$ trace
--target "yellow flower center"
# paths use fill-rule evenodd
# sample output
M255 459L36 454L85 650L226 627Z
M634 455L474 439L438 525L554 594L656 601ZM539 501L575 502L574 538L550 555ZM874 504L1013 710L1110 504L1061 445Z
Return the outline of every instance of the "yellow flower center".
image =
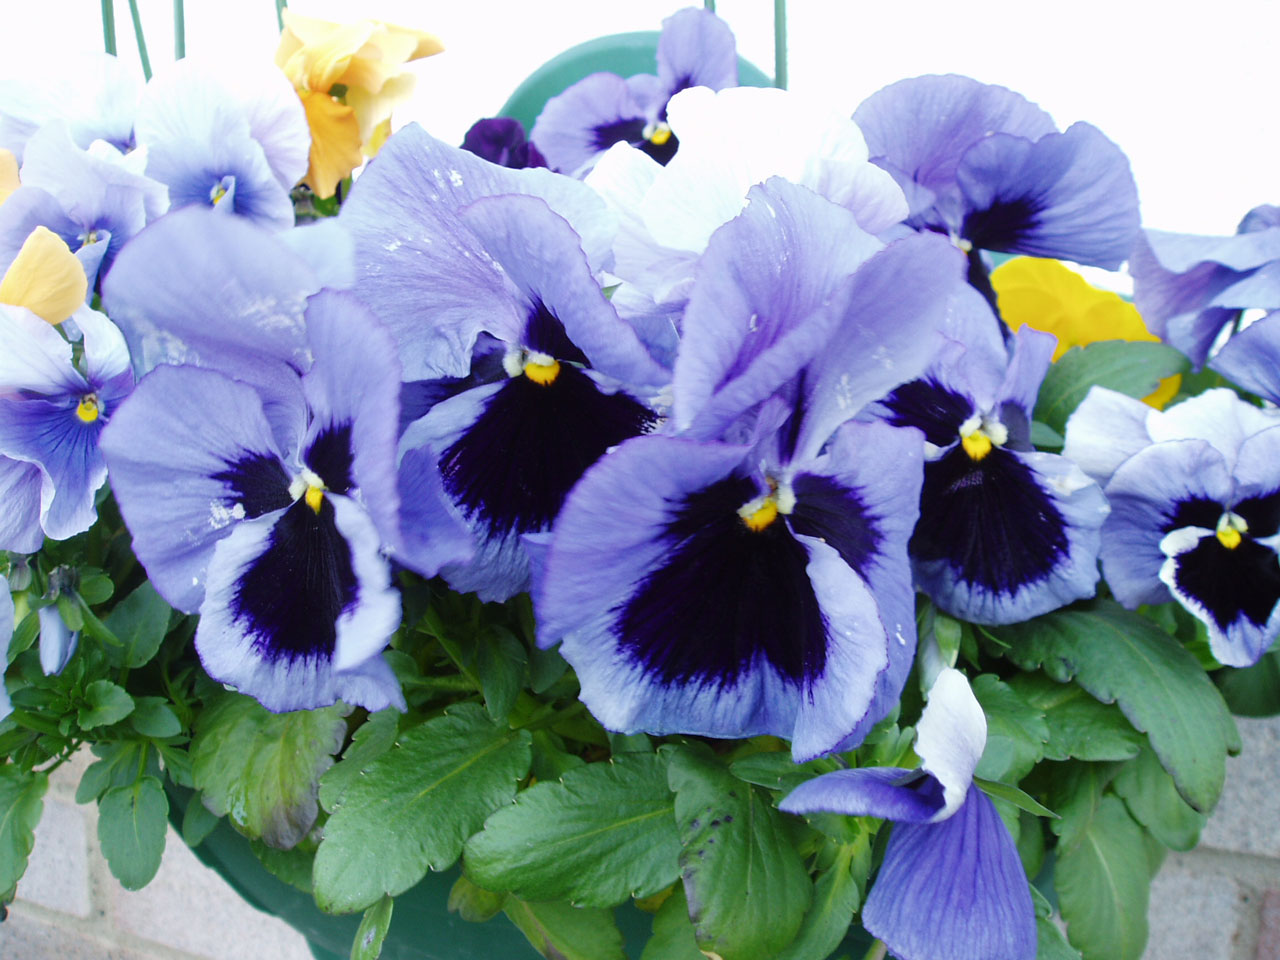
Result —
M83 422L87 424L92 423L98 419L100 415L100 405L99 400L96 394L91 393L82 397L79 402L75 411L76 416Z
M959 428L961 446L970 459L976 462L981 461L991 452L992 448L1001 446L1008 440L1008 430L999 420L975 414L966 420Z
M524 364L523 369L525 376L538 385L547 386L555 382L560 372L560 362L551 358L548 363L531 360Z
M324 490L323 486L309 485L304 495L305 503L317 514L320 512L324 497Z
M774 522L779 514L776 500L771 494L762 501L756 508L750 509L757 501L753 501L739 510L739 514L747 528L753 532L760 532Z
M1244 518L1229 511L1224 513L1217 524L1216 537L1223 546L1230 550L1236 549L1242 541L1244 533L1248 532L1248 525Z
M665 122L659 122L647 136L648 141L656 146L663 146L669 141L672 135L672 131L669 125Z
M973 461L980 461L989 454L993 446L991 439L983 431L979 430L961 437L961 444L964 450Z

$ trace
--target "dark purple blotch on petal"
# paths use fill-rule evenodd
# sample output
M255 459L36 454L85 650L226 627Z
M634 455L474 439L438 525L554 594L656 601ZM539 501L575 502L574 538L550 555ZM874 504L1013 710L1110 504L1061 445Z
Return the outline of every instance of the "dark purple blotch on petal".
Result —
M345 494L353 487L352 472L353 459L352 440L352 423L345 422L338 424L331 424L320 431L306 450L304 461L308 467L323 480L327 489L340 494Z
M526 325L523 345L532 350L540 352L559 360L582 364L586 367L590 365L588 359L578 346L570 339L562 322L541 300L536 300L530 311Z
M1165 521L1162 527L1163 534L1186 527L1198 527L1214 530L1224 511L1222 506L1217 501L1202 497L1191 497L1174 502L1171 510L1165 511Z
M533 144L527 140L523 126L516 119L499 117L479 120L468 130L461 145L462 148L491 162L510 169L519 169L548 166L546 160Z
M858 492L845 487L830 477L800 473L792 482L797 502L789 519L791 527L796 533L824 540L839 553L847 565L865 579L871 566L879 557L883 536L875 519Z
M1243 616L1258 627L1265 627L1280 598L1280 564L1275 551L1247 536L1233 549L1226 548L1215 536L1206 536L1193 548L1177 557L1174 578L1180 592L1196 599L1206 608L1223 631Z
M445 451L439 462L447 493L468 514L479 518L496 535L546 530L557 515L566 495L587 468L610 448L647 430L655 418L647 408L625 393L603 394L585 372L565 363L553 383L541 385L524 376L512 377L490 398L483 413L467 431Z
M648 575L617 613L616 629L621 646L644 665L646 673L661 678L664 683L684 682L730 684L763 657L782 676L797 683L816 678L825 668L827 641L826 622L807 573L808 553L780 517L759 532L748 529L737 511L760 493L755 482L746 477L730 477L687 496L676 508L661 537L670 547L665 564Z
M1280 490L1273 493L1244 500L1232 507L1232 511L1244 519L1247 523L1250 536L1256 538L1270 537L1280 531Z
M226 484L233 492L233 503L244 506L246 518L252 519L289 506L292 501L289 493L290 479L283 465L275 456L249 453L236 460L227 464L227 469L216 474L211 478Z
M348 543L336 527L332 503L326 497L316 512L301 498L283 513L271 531L266 549L242 574L231 605L232 618L242 624L260 655L269 662L317 657L330 658L335 650L338 617L357 602L358 584Z
M922 431L929 443L944 448L957 441L957 431L973 411L973 404L966 398L931 379L926 378L909 382L897 388L884 402L889 411L888 423L898 427L913 427Z
M974 247L984 250L1005 251L1016 250L1024 238L1035 231L1039 224L1039 216L1044 207L1042 202L1031 196L1021 196L1008 199L1000 198L987 208L969 211L965 216L961 230L961 236L970 241Z
M997 593L1013 594L1023 587L1046 579L1068 555L1067 523L1047 493L1038 484L1034 472L1013 453L997 447L975 462L959 445L938 460L925 465L920 519L909 545L910 555L917 561L943 560L956 570L961 580Z

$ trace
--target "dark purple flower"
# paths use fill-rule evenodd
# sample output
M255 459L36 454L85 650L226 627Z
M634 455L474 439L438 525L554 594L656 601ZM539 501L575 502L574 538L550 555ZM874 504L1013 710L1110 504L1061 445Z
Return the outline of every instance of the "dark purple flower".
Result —
M516 169L547 166L546 160L534 145L526 140L524 129L520 122L511 118L498 117L478 120L466 133L461 148L500 166Z

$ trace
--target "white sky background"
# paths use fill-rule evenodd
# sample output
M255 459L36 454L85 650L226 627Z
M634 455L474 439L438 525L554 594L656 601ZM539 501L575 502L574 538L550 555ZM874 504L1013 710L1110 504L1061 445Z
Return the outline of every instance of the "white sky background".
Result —
M790 0L789 9L790 87L849 113L864 97L889 82L923 73L959 72L1017 90L1049 111L1062 129L1078 119L1093 123L1129 153L1138 185L1145 226L1188 232L1231 233L1246 210L1260 203L1280 203L1280 72L1277 68L1280 0L1163 0L1066 0L991 0L963 3L952 0ZM663 18L688 3L672 0L295 0L290 5L301 13L338 20L370 16L435 32L446 44L446 52L413 65L419 84L413 101L392 119L396 125L415 119L440 138L457 143L473 120L495 113L519 83L542 63L576 43L609 33L658 28ZM70 58L103 48L98 0L0 0L0 70L55 71ZM186 0L188 57L215 57L230 71L242 62L270 61L277 39L273 0ZM772 0L720 0L716 7L738 36L739 52L769 74L773 73ZM173 59L171 0L138 0L154 70ZM119 56L138 62L127 0L115 0Z

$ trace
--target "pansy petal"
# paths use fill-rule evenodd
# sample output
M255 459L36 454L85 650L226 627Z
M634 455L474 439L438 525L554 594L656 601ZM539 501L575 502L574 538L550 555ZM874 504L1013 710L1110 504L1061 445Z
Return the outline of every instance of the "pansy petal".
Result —
M0 280L0 302L27 308L51 324L61 323L85 302L88 284L84 269L63 239L41 225L30 235Z
M1247 438L1280 422L1274 411L1265 410L1243 400L1232 390L1225 388L1214 388L1162 411L1155 411L1147 419L1147 430L1153 442L1177 439L1202 439L1217 448L1229 465L1233 465L1241 447Z
M729 26L711 11L690 6L664 19L657 47L657 74L668 97L688 87L703 86L716 90L738 85L738 67L735 38Z
M862 912L864 927L887 945L892 954L902 960L1034 960L1037 949L1035 915L1028 883L1015 843L990 799L979 790L971 790L962 807L951 818L932 824L896 824L893 829L882 866Z
M123 335L117 326L102 313L83 306L72 316L83 337L85 367L90 383L100 386L130 371L130 360L127 346Z
M833 771L805 782L790 792L778 805L781 811L796 814L824 812L855 816L867 816L909 823L928 823L943 805L940 787L931 778L918 776L915 771L891 767L873 767Z
M53 396L83 392L88 389L86 382L75 370L72 364L72 347L59 331L25 308L9 306L0 302L0 386L3 392L20 391L47 396Z
M400 546L392 552L392 557L425 577L435 577L446 566L463 566L471 561L475 553L475 542L466 521L446 494L434 454L423 448L406 451L401 461L399 473L400 519L401 525Z
M883 245L859 227L850 212L780 178L771 178L765 186L750 188L748 208L717 230L699 264L697 279L684 319L682 344L676 360L673 385L675 427L705 438L716 438L733 419L771 395L828 345L841 314L828 302L836 299L841 307L848 294L847 279ZM858 343L882 334L878 326Z
M44 533L40 525L40 494L42 483L42 473L37 465L0 456L0 503L4 503L4 510L0 512L0 549L16 553L35 553L40 549L44 539Z
M1223 509L1218 505L1231 502L1233 485L1229 467L1219 451L1202 439L1168 441L1147 447L1126 460L1115 472L1105 491L1113 509L1104 526L1100 555L1108 584L1119 601L1130 608L1143 604L1166 602L1170 595L1158 577L1166 557L1160 546L1163 537L1176 528L1192 526L1213 528Z
M1090 477L1105 486L1122 463L1131 456L1150 445L1152 440L1146 426L1153 409L1139 400L1095 384L1068 419L1063 454L1077 464Z
M963 287L963 257L940 236L918 235L894 242L855 273L850 293L832 340L812 361L803 385L805 415L797 445L797 457L814 456L836 428L870 403L888 394L896 386L919 377L938 353L954 295Z
M70 399L57 401L0 399L0 453L15 459L38 464L42 472L41 497L41 524L47 536L61 541L89 529L96 518L95 493L106 479L107 468L97 447L103 424L100 419L87 423L77 415L75 401Z
M922 769L936 778L943 788L945 805L933 815L934 822L954 815L963 802L986 745L987 733L986 718L963 673L949 666L941 671L929 690L927 703L917 726L916 752L921 759Z
M625 80L616 74L602 72L589 75L547 101L531 132L531 139L553 170L572 176L582 176L597 156L617 142L644 143L643 133L648 117Z
M1008 405L1013 405L1022 421L1023 435L1021 439L1025 441L1038 395L1039 389L1050 366L1058 342L1054 335L1026 327L1015 333L1010 360L997 396L1002 406L1002 420L1010 427Z
M1000 86L986 84L958 75L928 75L895 82L867 98L854 112L854 119L865 135L872 158L894 170L901 171L936 197L944 197L955 191L956 168L967 147L991 133L1001 132L1034 140L1057 129L1047 113L1017 93ZM913 203L912 214L918 213L918 206Z
M1139 228L1137 192L1127 158L1116 145L1088 123L1074 123L1064 134L1049 133L1033 143L1020 137L997 133L980 140L965 153L956 175L969 207L960 232L978 248L1065 259L1115 269L1129 256Z
M212 677L258 699L265 707L275 712L322 707L341 700L374 711L393 705L404 708L403 694L390 672L360 670L387 642L400 620L399 595L390 588L387 566L378 554L378 537L364 513L343 496L326 496L317 512L301 500L284 510L236 525L228 536L218 542L209 566L209 584L195 641L203 665ZM348 662L350 669L339 669L339 661Z
M148 175L168 186L171 209L177 210L189 206L211 207L220 213L233 213L273 230L282 230L294 226L294 210L288 191L276 180L261 145L246 132L202 140L186 138L167 139L148 147Z
M569 358L551 348L552 343L534 343L530 336L537 320L559 325L555 339L567 337L571 346L582 352L593 368L630 385L658 385L667 382L667 372L652 360L632 328L617 316L590 270L578 238L567 222L537 197L510 195L481 198L459 212L460 216L523 295L530 313L520 337L512 341L562 359Z
M1100 488L1068 460L1057 455L994 449L977 462L958 446L926 467L920 521L910 546L917 582L943 610L972 622L994 624L1018 622L1094 594L1098 578L1097 561L1100 528L1107 515L1107 502Z
M314 364L302 381L311 417L303 449L303 461L334 492L356 496L365 507L387 546L395 548L399 540L399 499L397 487L396 456L398 437L400 380L394 342L364 304L346 292L323 290L308 301L306 317Z
M156 587L171 604L187 613L198 609L205 594L206 570L216 543L228 534L233 523L282 509L290 504L290 481L257 392L214 371L197 368L162 366L141 381L128 401L113 414L100 443L110 468L113 490L132 535L134 549Z
M350 235L337 218L324 218L315 222L303 224L277 234L278 238L309 266L323 287L334 289L349 289L355 284L354 244Z
M1275 403L1280 402L1280 309L1269 313L1231 337L1209 364L1211 368L1247 390Z

